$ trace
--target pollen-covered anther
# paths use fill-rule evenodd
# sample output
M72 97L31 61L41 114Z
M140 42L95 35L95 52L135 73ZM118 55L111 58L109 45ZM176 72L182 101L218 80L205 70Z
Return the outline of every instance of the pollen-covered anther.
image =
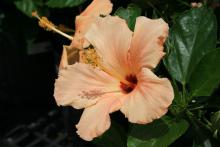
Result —
M39 26L43 28L48 31L52 31L57 33L69 39L70 40L74 39L72 38L74 37L70 36L67 34L59 30L57 26L55 25L45 17L40 17L35 10L33 13L32 11L32 16L37 18L39 21Z
M94 67L99 67L100 63L99 65L100 61L100 58L97 54L94 48L89 47L88 49L84 49L82 52L81 57L81 62L83 62L83 63L92 65Z
M55 27L53 28L57 27L50 21L45 17L44 18L43 16L39 22L39 26L47 30L48 31L52 31L52 29L50 28Z

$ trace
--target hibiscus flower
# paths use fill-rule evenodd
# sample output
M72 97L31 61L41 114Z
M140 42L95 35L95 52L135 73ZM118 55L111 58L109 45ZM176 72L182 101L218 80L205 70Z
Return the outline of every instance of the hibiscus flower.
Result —
M159 118L165 114L174 97L173 87L167 78L158 78L152 71L157 65L161 59L165 54L163 51L163 45L168 33L168 25L161 19L157 19L153 20L145 17L139 17L137 18L134 32L131 31L124 20L116 16L107 16L103 18L99 18L93 23L85 34L85 38L93 45L96 52L100 59L97 67L92 66L84 63L76 63L72 65L68 65L65 69L60 70L59 77L55 83L55 97L58 105L67 106L71 106L77 109L81 109L84 108L84 111L79 122L76 126L78 135L85 140L90 141L94 138L104 133L110 126L110 113L120 110L131 123L146 124Z

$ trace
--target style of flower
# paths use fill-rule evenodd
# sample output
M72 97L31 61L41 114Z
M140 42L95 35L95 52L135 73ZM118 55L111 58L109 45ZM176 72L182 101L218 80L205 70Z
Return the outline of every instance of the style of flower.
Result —
M125 21L117 16L105 16L107 17L97 19L89 28L85 34L85 38L93 45L96 52L100 59L97 68L84 63L76 63L72 65L68 65L65 69L60 70L59 77L55 83L55 97L58 105L67 106L71 106L77 109L85 108L80 120L76 126L78 135L85 140L90 141L94 138L104 133L110 126L110 113L120 110L130 122L134 123L143 124L149 123L165 114L174 97L173 87L167 78L158 78L151 70L155 68L161 59L165 54L163 51L163 45L168 33L168 25L161 19L157 19L153 20L145 17L139 17L137 18L134 32L130 31Z

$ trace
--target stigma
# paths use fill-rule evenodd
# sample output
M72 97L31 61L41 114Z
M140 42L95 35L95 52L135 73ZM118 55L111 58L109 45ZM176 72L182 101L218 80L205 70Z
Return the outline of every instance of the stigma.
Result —
M125 78L126 81L128 81L128 83L124 83L122 80L120 83L120 87L123 93L127 94L133 91L135 88L138 82L136 75L130 74L131 75L127 75Z

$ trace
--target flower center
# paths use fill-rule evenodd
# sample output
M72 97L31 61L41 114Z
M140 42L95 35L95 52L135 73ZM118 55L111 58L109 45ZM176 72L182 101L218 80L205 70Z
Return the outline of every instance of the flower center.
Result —
M129 85L127 82L126 84L122 82L120 82L120 88L122 89L123 93L126 93L127 94L133 91L133 90L136 86L138 81L136 76L131 74L132 75L127 75L125 78L125 80L129 82Z

